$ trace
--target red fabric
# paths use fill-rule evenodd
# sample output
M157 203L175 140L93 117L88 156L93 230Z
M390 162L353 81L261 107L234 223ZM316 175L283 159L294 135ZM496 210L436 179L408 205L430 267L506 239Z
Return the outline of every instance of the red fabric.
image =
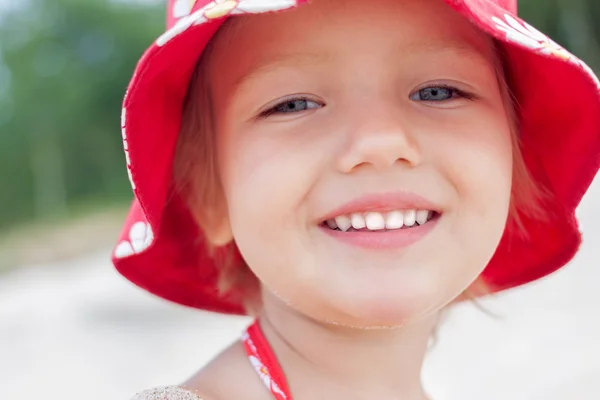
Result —
M247 13L248 0L222 0L217 4L204 0L197 0L189 17L175 18L172 11L177 0L170 0L168 22L179 34L171 30L150 47L138 64L124 101L123 130L128 169L134 186L135 198L113 258L117 270L137 285L161 297L188 306L225 313L244 313L236 294L221 299L216 289L217 263L207 253L202 236L184 204L171 189L171 170L186 90L197 61L207 43L225 19L218 17L231 11ZM515 31L530 29L514 15L516 0L444 0L454 9L501 43L508 59L513 90L517 100L524 158L533 178L548 188L552 197L544 205L548 221L523 220L529 236L524 238L512 229L507 229L496 253L482 275L495 292L545 277L570 261L582 242L574 211L600 167L600 87L593 75L579 60L545 38L532 31L530 35L539 39L540 49L514 42ZM508 23L511 36L498 27ZM271 1L281 5L289 0ZM517 24L517 28L510 28L510 23Z
M276 400L293 400L290 392L285 375L272 349L262 331L258 319L247 329L246 333L243 337L243 343L250 362L259 376L273 395Z

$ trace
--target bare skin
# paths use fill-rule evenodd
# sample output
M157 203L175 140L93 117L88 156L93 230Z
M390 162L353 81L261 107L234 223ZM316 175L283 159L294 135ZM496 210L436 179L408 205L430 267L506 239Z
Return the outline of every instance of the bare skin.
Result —
M249 266L262 282L263 309L260 317L263 328L284 370L295 400L336 399L427 400L420 376L428 342L440 312L478 277L495 251L503 232L509 209L512 166L510 126L498 84L492 42L439 0L383 0L379 2L318 0L291 12L240 18L227 33L219 37L209 66L220 172L227 212L216 236L236 241ZM323 233L320 218L357 194L364 191L412 190L434 202L443 213L435 230L420 242L401 249L367 250L341 245ZM241 343L235 343L183 385L212 400L273 399L250 365ZM448 84L473 96L455 95L439 101L424 101L414 95L427 87L443 94ZM285 112L263 112L291 100L302 109Z

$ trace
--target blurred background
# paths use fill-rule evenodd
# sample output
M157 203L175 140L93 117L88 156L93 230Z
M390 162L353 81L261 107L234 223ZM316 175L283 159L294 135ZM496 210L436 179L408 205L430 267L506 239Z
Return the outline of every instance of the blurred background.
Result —
M165 0L0 0L0 267L0 400L21 400L37 398L68 400L129 399L135 392L148 387L181 382L237 336L248 322L245 318L221 317L168 304L133 287L113 271L109 258L132 195L125 168L120 131L120 103L138 57L164 29ZM440 338L427 361L424 379L434 399L509 399L513 400L600 399L600 293L598 289L600 246L600 178L596 180L579 211L585 243L575 261L561 272L534 284L488 299L482 304L496 316L487 315L470 304L455 308L441 329ZM600 67L600 0L520 0L520 14L583 59L597 72Z

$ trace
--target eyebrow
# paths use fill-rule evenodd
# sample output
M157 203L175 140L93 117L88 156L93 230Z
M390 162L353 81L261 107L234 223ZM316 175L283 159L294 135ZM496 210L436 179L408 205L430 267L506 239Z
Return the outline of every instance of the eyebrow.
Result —
M400 49L400 52L408 55L434 53L446 53L453 54L472 59L486 60L486 56L482 50L478 49L475 45L469 44L464 41L454 40L431 40L427 41L413 43ZM489 48L493 49L491 40L489 43Z
M234 86L237 87L254 77L282 67L294 66L295 67L300 67L317 64L322 64L334 59L333 53L287 53L283 52L267 57L263 57L244 73L234 81Z
M270 56L261 58L250 68L234 81L234 87L239 87L245 82L257 76L279 68L292 66L299 67L318 64L322 64L335 59L335 54L328 52L304 53L287 53L283 52ZM458 40L432 40L428 41L422 41L404 45L394 52L395 56L406 57L419 54L434 54L439 53L452 54L481 63L487 59L483 52L474 46Z

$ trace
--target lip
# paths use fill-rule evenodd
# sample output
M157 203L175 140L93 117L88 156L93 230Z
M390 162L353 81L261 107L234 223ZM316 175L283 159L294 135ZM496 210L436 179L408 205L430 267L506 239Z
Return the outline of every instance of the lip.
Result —
M438 214L442 214L441 208L430 201L416 194L408 192L392 192L394 193L371 194L359 197L328 213L318 222L319 224L323 222L341 215L349 215L353 213L373 211L378 212L387 212L397 210L428 210L436 212Z
M359 197L328 213L319 223L319 228L331 237L338 240L347 245L371 249L390 249L407 247L422 239L433 230L443 215L441 207L422 197L413 193L405 192L393 192L395 193L371 194ZM346 232L330 229L324 226L323 222L341 215L349 215L353 213L373 211L380 212L388 212L396 210L429 210L435 212L436 216L423 225L416 225L410 228L379 231L360 231Z

